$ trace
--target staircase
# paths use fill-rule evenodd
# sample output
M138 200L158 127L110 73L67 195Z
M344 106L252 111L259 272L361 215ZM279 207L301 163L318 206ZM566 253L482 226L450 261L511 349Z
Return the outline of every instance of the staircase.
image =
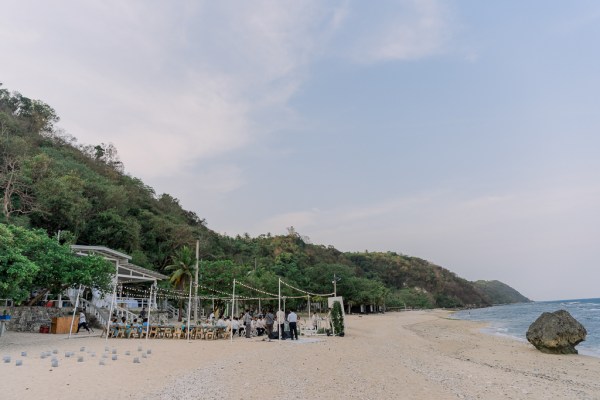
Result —
M95 306L91 301L81 298L79 300L81 307L85 307L86 313L94 316L99 322L103 326L107 325L109 317L109 310Z
M179 317L179 309L167 303L166 307L166 311L167 309L169 319L178 319Z

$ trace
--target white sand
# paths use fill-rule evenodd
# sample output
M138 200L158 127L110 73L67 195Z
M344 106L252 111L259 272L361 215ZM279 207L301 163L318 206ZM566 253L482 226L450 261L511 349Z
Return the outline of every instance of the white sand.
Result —
M347 317L347 336L343 338L319 337L320 341L304 340L297 342L263 342L260 338L208 341L194 341L163 339L108 339L109 355L104 366L99 365L105 346L104 339L81 334L67 341L65 335L26 334L11 332L0 338L0 357L11 355L11 364L0 363L1 399L26 399L49 398L65 400L86 398L103 399L258 399L275 398L300 399L515 399L600 399L600 359L578 355L570 356L542 354L526 343L480 333L481 324L447 319L444 310ZM40 359L40 352L58 350L59 367L52 369L50 358ZM140 356L139 347L153 352L139 364L133 364L133 357ZM118 360L111 361L113 347L117 350ZM65 358L65 351L75 352L74 358ZM17 359L23 360L23 366L14 366ZM21 351L28 351L27 357L20 357ZM82 355L85 361L77 363L77 357ZM96 357L92 357L89 351L96 351Z

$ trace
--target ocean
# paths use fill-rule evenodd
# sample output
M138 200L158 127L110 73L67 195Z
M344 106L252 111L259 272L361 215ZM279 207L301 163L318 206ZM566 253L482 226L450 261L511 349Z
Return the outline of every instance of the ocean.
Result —
M484 333L511 337L526 342L526 332L530 325L544 312L551 312L562 309L566 310L587 329L587 339L576 347L579 353L600 358L600 298L593 299L581 299L537 302L495 306L487 308L464 310L452 314L452 318L467 320L487 322L489 326L483 329Z

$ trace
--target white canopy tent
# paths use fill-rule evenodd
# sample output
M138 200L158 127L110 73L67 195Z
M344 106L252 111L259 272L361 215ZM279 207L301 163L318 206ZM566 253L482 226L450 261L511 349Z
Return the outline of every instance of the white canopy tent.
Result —
M130 263L132 257L128 255L112 249L102 246L75 245L71 245L71 249L78 255L83 256L95 255L100 256L114 263L116 268L113 278L113 292L110 304L110 309L107 324L107 339L110 326L110 319L115 305L117 286L128 283L152 282L152 288L156 288L157 281L168 279L167 276L151 270ZM156 306L156 290L151 289L149 298L148 319L149 320L152 305ZM78 304L79 296L78 290L78 297L75 304Z

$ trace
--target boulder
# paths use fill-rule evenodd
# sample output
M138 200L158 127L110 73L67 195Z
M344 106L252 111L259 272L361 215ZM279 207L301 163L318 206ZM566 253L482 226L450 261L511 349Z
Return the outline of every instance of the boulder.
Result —
M530 326L526 334L527 340L542 352L552 354L577 354L578 352L574 347L586 339L587 332L584 326L576 320L565 310L559 310L551 313L545 312L534 322Z

